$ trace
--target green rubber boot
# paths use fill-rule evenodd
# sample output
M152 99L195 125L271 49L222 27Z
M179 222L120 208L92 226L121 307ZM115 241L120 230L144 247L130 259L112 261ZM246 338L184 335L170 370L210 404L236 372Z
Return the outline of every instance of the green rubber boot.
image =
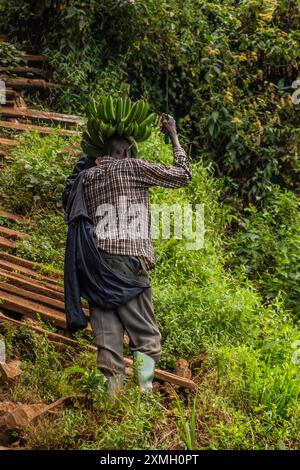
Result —
M153 358L146 354L138 351L133 352L134 362L134 370L136 379L141 393L152 392L152 384L154 376L155 362Z
M114 375L107 377L106 386L106 392L108 397L110 398L114 398L122 391L124 384L125 378L125 374L114 374Z

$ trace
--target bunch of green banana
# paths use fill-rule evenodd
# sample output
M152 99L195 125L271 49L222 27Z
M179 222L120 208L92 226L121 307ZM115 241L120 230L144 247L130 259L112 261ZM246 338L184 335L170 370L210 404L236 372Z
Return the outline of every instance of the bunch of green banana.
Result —
M138 142L142 142L149 138L152 130L151 126L158 116L154 113L148 114L149 108L149 104L142 100L137 101L133 103L129 97L125 96L114 99L110 96L103 95L97 104L93 98L86 108L88 117L87 128L83 134L82 143L81 145L84 152L93 157L99 156L103 151L104 140L110 137L117 136L127 138L132 144L134 156L138 153Z

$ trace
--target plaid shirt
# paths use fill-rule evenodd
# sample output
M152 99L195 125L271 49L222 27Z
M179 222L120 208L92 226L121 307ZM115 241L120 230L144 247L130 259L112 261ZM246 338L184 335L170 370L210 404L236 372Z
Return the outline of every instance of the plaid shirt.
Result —
M169 188L180 188L190 183L191 175L187 155L182 147L173 147L173 166L167 166L133 158L115 159L109 156L102 157L100 164L87 170L84 177L84 191L88 212L95 226L94 234L98 248L112 254L137 256L143 259L147 269L153 268L155 261L151 238L151 219L148 195L148 189L153 186L161 186Z

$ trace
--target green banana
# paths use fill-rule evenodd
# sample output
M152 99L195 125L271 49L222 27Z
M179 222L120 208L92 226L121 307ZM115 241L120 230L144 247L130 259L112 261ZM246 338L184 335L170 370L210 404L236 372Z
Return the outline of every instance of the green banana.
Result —
M101 154L105 139L109 138L115 135L127 138L131 142L133 153L136 155L138 151L138 142L142 142L150 136L152 128L151 124L156 120L157 116L154 112L147 116L150 106L148 103L141 99L133 103L129 97L123 94L122 96L115 99L111 96L102 95L97 103L93 97L86 107L86 112L88 116L87 127L82 138L82 147L88 155L93 156Z
M135 114L134 120L138 123L140 122L140 118L143 112L144 106L144 101L140 100L137 103L137 110Z
M147 113L148 113L150 107L149 103L145 102L144 103L144 104L142 112L140 116L139 124L140 123L142 123L145 119L147 117Z
M132 106L129 113L125 119L125 126L126 126L132 122L134 121L138 106L138 102L135 102Z
M86 130L84 133L83 131L82 140L83 140L88 144L92 146L95 146L96 148L96 145L93 140L89 133Z
M145 126L149 125L154 122L157 116L156 113L152 113L145 119L140 124L140 126Z
M122 98L118 98L116 102L116 122L117 124L121 122L122 120L123 106L123 102Z
M107 100L106 106L106 110L107 116L110 121L115 121L116 117L114 106L114 102L112 96L109 96Z
M112 125L109 125L109 127L106 135L107 137L108 138L112 136L116 131L116 126Z
M125 119L128 115L131 108L131 99L127 96L123 98L123 107L122 120L125 121Z
M146 140L150 137L152 131L151 127L147 126L146 127L144 133L141 137L139 137L138 141L141 142L145 141Z
M91 157L96 158L100 155L101 155L101 151L99 148L89 144L89 143L84 140L82 140L81 145L82 149L87 155Z
M135 139L133 138L135 137L130 136L129 139L130 143L131 141L132 149L132 154L135 158L136 157L139 151L139 148L137 143Z
M92 118L88 120L87 125L87 129L89 134L95 145L103 145L103 136L100 130L97 126L97 121L94 119Z
M107 115L106 109L108 97L105 95L103 95L100 100L99 107L99 117L106 123L110 122L109 121L109 119Z
M122 136L124 132L124 122L119 122L119 124L117 126L116 130L119 136Z
M136 140L136 138L139 132L139 126L137 122L134 122L134 127L132 135Z

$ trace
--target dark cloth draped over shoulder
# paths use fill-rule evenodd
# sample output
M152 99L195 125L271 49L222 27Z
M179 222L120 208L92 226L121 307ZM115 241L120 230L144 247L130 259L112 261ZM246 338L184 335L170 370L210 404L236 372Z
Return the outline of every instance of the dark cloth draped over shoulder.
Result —
M65 221L68 225L68 230L65 254L64 275L65 309L68 331L74 332L87 326L88 319L84 313L81 304L81 297L105 309L115 308L126 303L150 286L149 281L136 279L130 280L114 272L106 262L97 247L94 238L94 225L88 214L84 196L84 189L83 180L86 169L80 170L68 188L69 192L65 199Z

